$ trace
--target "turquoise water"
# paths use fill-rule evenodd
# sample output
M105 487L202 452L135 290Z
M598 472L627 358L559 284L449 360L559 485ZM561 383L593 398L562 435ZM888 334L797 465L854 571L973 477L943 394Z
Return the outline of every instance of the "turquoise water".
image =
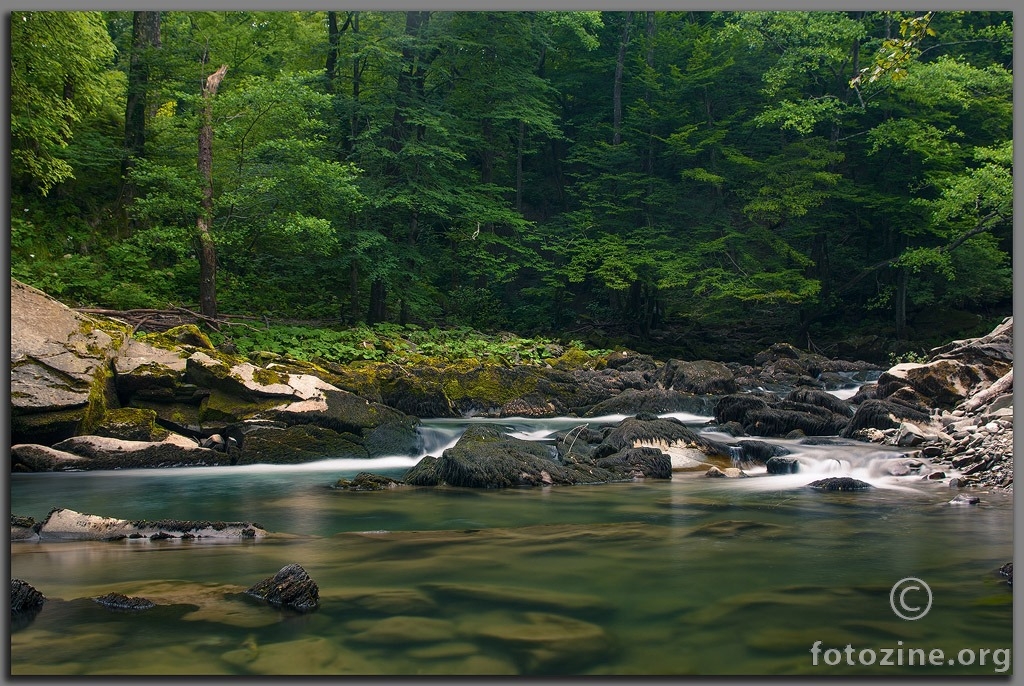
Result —
M328 485L363 470L401 475L418 457L326 461L300 467L251 467L11 475L11 511L41 520L53 506L132 520L166 518L253 521L284 536L244 542L121 541L11 544L11 574L41 590L49 600L31 622L12 628L10 673L86 675L515 674L527 675L1010 674L1007 659L1012 640L1011 593L995 570L1012 557L1012 496L983 492L978 507L947 506L955 491L911 477L879 477L877 465L900 454L872 445L799 449L804 474L716 480L678 472L674 480L513 490L409 489L377 493L335 492ZM290 563L301 564L320 587L321 607L305 616L248 601L238 593ZM929 584L934 601L924 618L907 622L894 615L889 594L896 581L913 576ZM870 492L820 493L803 488L817 473L854 474L877 485ZM109 592L146 596L159 607L136 615L107 610L90 599ZM452 443L465 423L427 423L434 449ZM548 431L571 423L508 422L508 428L542 440ZM941 666L908 665L911 650L944 652ZM852 666L840 652L849 644L855 652ZM959 657L974 657L972 665L948 664ZM880 666L887 649L894 666ZM820 640L817 666L810 650Z

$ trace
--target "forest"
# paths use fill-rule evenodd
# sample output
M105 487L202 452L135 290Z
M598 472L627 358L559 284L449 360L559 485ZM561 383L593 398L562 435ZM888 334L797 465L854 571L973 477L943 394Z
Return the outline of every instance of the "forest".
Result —
M1012 12L975 11L617 11L418 11L12 12L10 67L11 275L73 306L120 309L186 307L212 320L227 314L324 327L447 327L568 338L680 357L739 359L780 340L832 355L910 355L956 337L981 334L1010 312L1012 292Z

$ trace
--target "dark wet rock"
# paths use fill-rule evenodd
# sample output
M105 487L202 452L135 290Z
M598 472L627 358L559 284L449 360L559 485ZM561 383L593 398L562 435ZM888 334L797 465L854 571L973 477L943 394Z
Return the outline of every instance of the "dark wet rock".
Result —
M257 598L277 607L285 607L304 612L315 610L319 605L319 589L316 583L300 565L293 563L282 568L277 574L258 583L246 590L244 594Z
M595 450L594 455L596 460L628 448L645 447L653 447L665 450L676 447L693 449L706 456L730 457L731 453L727 444L705 438L675 418L661 418L651 415L641 415L625 419L612 429L607 436Z
M399 488L403 485L401 481L385 476L374 474L367 472L360 472L352 479L340 479L331 487L339 490L362 491L377 491L390 490Z
M566 485L584 482L592 483L606 481L611 474L604 470L581 471L561 464L552 459L553 448L536 442L517 439L509 436L492 426L478 425L470 427L453 447L447 449L430 467L438 483L473 488L500 488L559 484ZM426 477L427 467L406 476L406 482L424 486L430 479Z
M630 388L593 406L583 414L587 417L597 417L616 414L635 415L641 413L655 413L686 412L694 414L712 414L714 403L712 398L679 391L659 388L652 388L640 390Z
M663 367L658 381L662 388L700 395L726 395L736 393L739 389L733 374L725 364L708 360L686 361L671 359Z
M956 506L975 505L980 504L980 497L961 493L954 497L948 504Z
M737 444L740 450L739 460L756 464L764 464L772 458L789 455L791 451L783 446L777 445L764 441L749 439L747 440L740 440Z
M11 578L11 615L36 612L40 609L46 600L45 596L31 585L23 580Z
M1004 564L999 568L998 573L1007 579L1007 584L1012 587L1013 579L1013 562L1009 562Z
M853 491L866 490L873 487L866 482L849 477L829 477L809 483L807 487L822 491Z
M742 424L747 414L752 411L763 411L770 407L767 399L759 396L743 394L735 394L721 398L716 405L714 413L715 421L721 424L736 422Z
M652 372L657 370L657 364L652 356L629 351L616 351L605 356L604 363L607 368L616 370L622 372L634 371L639 372Z
M614 473L618 479L627 475L631 478L672 479L672 465L670 456L656 448L646 447L624 449L607 457L601 458L595 461L596 466Z
M828 392L817 389L803 387L795 389L786 396L785 400L804 405L810 405L827 410L829 413L847 417L853 417L854 410L849 403Z
M854 395L849 398L848 402L853 405L859 405L867 400L877 399L877 383L872 382L863 384Z
M120 593L110 593L94 598L94 602L110 609L126 611L141 611L150 609L156 607L155 603L145 598L128 596Z
M863 401L858 408L841 435L848 438L865 429L898 429L901 420L908 420L914 422L925 422L929 421L929 415L900 404L883 400L875 399Z
M727 434L734 437L739 437L747 435L742 425L738 422L734 421L730 421L710 428L712 430Z
M799 472L799 460L791 457L771 457L765 463L767 473L776 475L781 474L790 474Z
M348 432L343 433L311 424L299 424L287 427L273 426L253 427L246 431L241 442L238 455L234 462L241 465L252 464L299 464L340 456L366 458L368 454L361 437Z
M437 472L437 466L438 458L433 456L425 456L415 465L408 470L403 476L402 481L407 484L415 486L436 486L441 485L442 481Z
M782 409L771 407L767 409L748 412L742 421L744 428L749 434L764 436L786 436L797 429L804 435L838 435L844 430L848 422L846 418L831 413L823 414L820 408L807 405L800 409Z

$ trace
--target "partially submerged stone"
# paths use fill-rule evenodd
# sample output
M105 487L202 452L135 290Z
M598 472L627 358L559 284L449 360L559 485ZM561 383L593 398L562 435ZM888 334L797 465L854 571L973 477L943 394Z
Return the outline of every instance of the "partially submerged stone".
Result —
M29 613L40 610L46 599L45 596L28 583L21 579L11 578L11 614Z
M232 539L259 538L267 535L267 531L255 523L243 522L221 522L182 520L128 520L82 513L65 508L54 508L39 527L39 540L118 540L128 538L149 538L162 532L169 537L188 539Z
M54 449L83 457L88 460L77 463L79 469L107 469L226 465L231 464L231 459L223 453L202 447L194 440L177 434L169 434L163 441L133 441L92 435L76 436L55 444Z
M265 601L274 606L291 608L301 612L308 612L316 609L319 605L319 589L317 585L303 568L298 564L293 563L282 568L277 574L258 583L246 590L245 594Z
M810 488L822 491L854 491L867 490L873 488L869 483L850 477L828 477L828 478L817 480L807 485Z
M111 593L93 598L94 602L110 609L129 611L142 611L156 607L155 603L145 598L139 597L129 596L119 593Z

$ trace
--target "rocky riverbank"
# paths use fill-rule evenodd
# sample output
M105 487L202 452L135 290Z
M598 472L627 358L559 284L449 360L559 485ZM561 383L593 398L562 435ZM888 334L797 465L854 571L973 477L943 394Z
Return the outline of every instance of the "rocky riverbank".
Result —
M12 280L12 471L49 471L308 462L334 456L412 455L420 451L419 417L488 416L493 417L630 416L617 425L563 435L551 450L495 432L471 433L442 456L426 456L405 481L423 486L443 483L482 487L603 482L636 478L670 478L672 470L701 469L728 476L735 463L776 461L770 469L788 469L782 456L757 437L841 437L906 447L908 457L925 459L953 485L1012 489L1012 317L981 338L953 342L933 351L927 361L882 369L865 362L828 359L784 343L771 346L746 365L705 360L660 360L623 350L595 358L568 351L550 364L486 365L471 359L413 368L384 363L319 365L262 353L243 358L215 349L194 325L136 338L123 322L77 313L39 291ZM734 451L654 415L673 412L714 415L717 429L740 439ZM840 400L835 390L860 387L854 396Z

